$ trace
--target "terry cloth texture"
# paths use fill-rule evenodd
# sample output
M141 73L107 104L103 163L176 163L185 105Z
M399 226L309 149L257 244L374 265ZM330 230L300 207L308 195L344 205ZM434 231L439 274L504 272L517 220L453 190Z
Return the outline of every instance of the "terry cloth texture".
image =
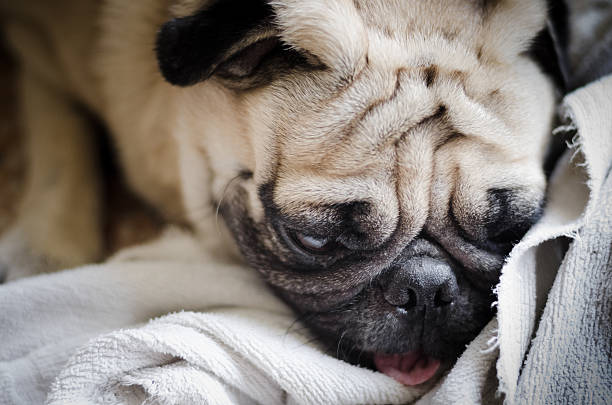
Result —
M610 174L612 158L612 75L568 95L564 103L565 114L577 131L573 152L572 164L559 170L571 171L566 185L575 184L562 197L567 207L585 198L580 192L581 185L586 183L589 191L588 203L583 213L574 220L569 216L555 225L558 236L565 235L574 239L555 278L538 327L536 321L546 292L542 290L538 296L538 287L549 284L548 268L523 262L515 267L505 266L499 289L499 337L500 357L497 367L501 391L505 393L509 403L545 404L550 403L587 403L608 404L612 402L612 323L610 319L612 311L610 252L612 241L612 181ZM531 262L537 264L541 257L537 248L531 255ZM583 168L587 174L587 178L573 177ZM541 222L530 234L535 236L546 222ZM527 363L520 372L528 348ZM531 340L537 327L536 339Z
M203 252L200 243L183 233L171 229L157 242L125 251L106 264L18 280L0 287L0 404L42 404L62 404L168 404L301 404L404 403L414 400L423 390L410 389L382 374L350 365L324 353L303 331L288 308L271 294L252 269L223 262ZM177 312L146 323L151 318L182 309L200 312Z
M586 156L597 156L584 162L589 174L590 201L581 220L583 226L573 235L574 239L556 276L526 362L523 368L515 394L517 402L535 404L608 404L612 402L612 171L612 121L609 115L612 111L612 76L570 95L565 102L566 114L579 130L579 134L590 134L586 139L583 135L578 146ZM600 111L602 118L594 118L593 111Z

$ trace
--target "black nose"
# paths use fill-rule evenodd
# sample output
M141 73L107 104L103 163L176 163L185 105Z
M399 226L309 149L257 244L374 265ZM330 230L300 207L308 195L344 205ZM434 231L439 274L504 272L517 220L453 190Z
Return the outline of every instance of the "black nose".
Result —
M454 301L458 293L458 288L455 276L449 264L444 261L424 256L411 258L390 270L387 281L383 287L385 300L393 305L407 310L416 307L426 307L431 308L447 306Z

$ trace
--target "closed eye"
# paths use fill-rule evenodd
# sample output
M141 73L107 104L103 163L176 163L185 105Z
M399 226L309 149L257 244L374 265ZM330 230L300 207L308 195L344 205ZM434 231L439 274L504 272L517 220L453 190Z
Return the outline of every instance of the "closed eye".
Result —
M281 45L277 37L268 38L258 41L242 50L218 67L215 73L221 77L230 78L244 78L253 74L257 69L265 58L276 52Z
M287 246L293 251L301 256L309 259L310 260L319 258L320 259L333 256L340 251L345 250L343 245L337 241L335 237L326 237L310 235L302 232L279 225L279 233Z
M235 87L245 89L268 83L280 74L296 69L319 70L326 68L317 57L305 51L288 47L277 37L268 37L252 44L239 51L217 67L214 74Z
M294 232L291 236L295 244L301 249L309 253L314 254L325 254L330 252L334 250L338 247L338 243L334 241L327 238L319 238L303 234L298 232Z

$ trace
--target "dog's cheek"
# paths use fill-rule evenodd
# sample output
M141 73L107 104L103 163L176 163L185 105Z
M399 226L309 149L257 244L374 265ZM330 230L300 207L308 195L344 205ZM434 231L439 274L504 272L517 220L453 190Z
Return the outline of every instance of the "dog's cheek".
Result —
M505 174L494 175L490 178L479 181L474 180L476 176L465 175L459 180L460 184L455 187L455 192L451 197L448 214L454 225L465 239L489 250L496 250L496 246L503 250L508 249L519 240L540 217L542 209L544 187L540 179L543 175L542 170L534 169L534 173L521 179L520 173L513 177L514 167L506 167Z

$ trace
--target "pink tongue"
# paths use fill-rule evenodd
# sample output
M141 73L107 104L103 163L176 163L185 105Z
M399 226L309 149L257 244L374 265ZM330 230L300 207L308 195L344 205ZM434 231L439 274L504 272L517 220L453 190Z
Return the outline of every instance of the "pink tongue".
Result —
M418 351L411 351L411 352L400 354L376 354L374 358L374 362L378 370L399 382L405 385L411 386L423 383L430 379L436 372L440 365L440 361L436 359L427 356Z

